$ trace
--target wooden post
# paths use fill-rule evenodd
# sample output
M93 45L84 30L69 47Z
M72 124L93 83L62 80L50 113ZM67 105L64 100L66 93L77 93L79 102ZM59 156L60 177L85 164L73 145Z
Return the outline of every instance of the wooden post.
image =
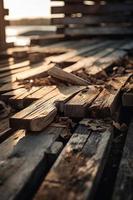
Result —
M4 9L4 5L3 0L0 0L0 50L3 50L6 46L6 41L5 36L6 38L5 33L5 28L6 22L4 18L5 15L8 14L8 10L6 9Z

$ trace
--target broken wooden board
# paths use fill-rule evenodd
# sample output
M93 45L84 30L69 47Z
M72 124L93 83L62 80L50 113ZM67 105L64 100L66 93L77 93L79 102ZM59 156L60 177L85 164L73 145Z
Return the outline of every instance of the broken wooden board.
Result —
M87 119L85 121L86 127L83 120L80 124L62 152L56 161L53 166L44 180L35 196L34 200L49 199L53 199L57 200L61 198L65 200L73 200L77 199L83 200L88 199L92 199L93 196L105 165L107 156L109 152L111 141L112 143L112 137L113 135L110 129L110 124L101 120L102 121L93 121ZM91 128L91 123L93 122L93 128ZM99 126L99 128L96 127Z
M8 199L12 200L16 198L21 199L29 199L29 196L34 193L34 189L37 187L41 177L43 177L49 168L49 159L48 155L51 155L51 153L57 156L60 151L60 148L53 148L54 144L57 140L61 133L66 132L66 128L61 128L49 127L42 132L37 134L30 134L25 135L25 131L18 131L12 136L0 145L1 156L0 154L0 183L1 181L0 189L1 199L8 200Z
M85 88L81 86L70 86L72 87L67 87L57 88L56 90L56 94L53 96L52 91L50 94L46 95L42 98L31 105L25 109L19 112L10 118L10 126L12 127L25 128L32 131L40 131L50 124L54 119L57 113L57 107L60 111L64 104L65 103L77 93L83 89ZM55 91L53 91L54 92L55 94ZM56 103L56 107L55 105Z
M133 160L133 153L132 155L133 149L133 143L132 145L133 137L133 119L132 119L130 124L124 148L122 157L119 168L115 185L112 200L120 199L122 200L129 199L133 199L132 184L133 186L133 164L132 166Z
M109 81L103 90L99 95L88 109L88 112L91 113L91 116L96 117L111 117L109 116L115 117L115 113L118 107L118 105L121 101L120 100L120 92L122 87L124 86L131 75L130 74L122 77L113 78L111 81Z
M67 102L64 106L64 115L68 117L79 118L84 118L87 114L87 109L93 102L97 97L99 95L102 88L93 86L88 86L87 88L80 92Z
M48 73L49 75L58 79L64 82L70 83L74 85L87 86L88 84L89 83L85 80L71 73L69 73L58 67L54 67L52 68L48 71Z

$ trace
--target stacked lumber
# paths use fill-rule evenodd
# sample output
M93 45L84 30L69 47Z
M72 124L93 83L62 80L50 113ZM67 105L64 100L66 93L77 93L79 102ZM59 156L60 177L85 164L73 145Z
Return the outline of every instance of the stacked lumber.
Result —
M28 107L12 116L10 119L10 126L12 127L16 127L20 128L20 126L29 130L34 131L40 131L49 125L54 119L57 114L57 108L60 110L62 110L62 108L67 101L71 98L78 92L84 88L85 87L72 86L74 87L69 87L57 88L49 93L39 100L32 104Z
M60 33L63 33L68 36L77 36L81 35L86 36L90 36L111 35L132 35L133 33L132 24L133 26L133 15L132 17L133 9L133 3L131 2L120 2L122 1L114 2L110 2L106 1L105 0L104 5L102 1L97 1L93 0L93 2L80 0L79 1L67 0L61 1L65 3L55 6L55 4L51 8L51 12L53 16L51 20L52 25L57 25L58 27L57 31ZM56 0L51 0L52 2L56 1L57 2ZM63 15L58 15L60 14L65 14Z

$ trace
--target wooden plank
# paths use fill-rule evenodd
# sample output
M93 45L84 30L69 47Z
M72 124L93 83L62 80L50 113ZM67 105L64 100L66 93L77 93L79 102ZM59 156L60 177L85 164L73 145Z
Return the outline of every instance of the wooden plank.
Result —
M115 117L115 112L117 111L118 105L119 103L120 105L120 92L122 87L124 86L131 75L124 75L126 76L114 78L110 81L108 82L106 86L103 90L99 95L88 109L88 112L92 115L90 116L97 117L99 116L104 117L111 117L109 116Z
M54 144L54 143L58 138L61 133L66 132L66 128L60 128L50 127L40 133L36 135L37 134L27 134L25 137L23 132L19 134L17 133L16 137L14 135L4 142L0 147L1 154L0 157L0 182L1 180L0 190L1 198L5 200L9 199L12 200L16 198L21 199L29 199L30 195L34 193L35 188L37 188L40 181L41 177L43 177L50 166L49 165L48 158L47 154L50 154L49 150Z
M122 13L120 12L124 13L133 12L133 4L131 3L127 4L129 3L117 3L113 4L110 3L103 5L89 5L77 4L73 4L65 6L56 6L51 7L51 13L54 14L58 14L62 13L69 14L77 13L88 14L103 14Z
M114 189L114 193L112 199L112 200L121 199L121 200L128 199L133 199L132 187L133 181L133 172L132 174L133 168L132 164L133 162L133 153L132 155L133 147L132 143L133 139L133 118L131 121L127 135L127 136L124 149L123 151L123 155L121 160L118 172L116 182Z
M0 73L9 71L17 69L23 68L30 65L30 63L27 59L27 61L25 61L13 64L6 67L2 67L1 65L0 69Z
M113 15L96 16L91 16L90 14L90 16L74 17L54 18L53 17L51 23L54 25L64 25L62 24L67 25L74 24L78 25L85 24L92 25L94 24L109 23L107 24L112 23L133 23L133 17L132 19L131 15L124 15L115 14L115 15L111 16Z
M97 27L81 28L83 29L79 28L66 28L64 33L67 35L72 36L86 35L91 36L89 35L93 36L106 35L133 35L133 29L131 26L130 28L125 26L114 26L108 27L110 26L106 27L106 26L104 27Z
M99 58L99 60L98 60L89 68L90 67L86 68L85 67L85 72L90 75L96 75L104 71L105 70L106 70L111 66L115 64L118 64L119 63L126 58L127 54L128 53L122 50L117 50L115 51L114 51L108 55L103 57L104 58Z
M0 94L14 90L21 88L24 88L24 85L17 82L13 82L15 83L10 83L4 84L4 85L0 87Z
M101 89L100 87L88 86L87 89L86 89L82 91L76 95L64 105L64 115L69 117L78 118L83 118L87 116L85 115L89 114L87 112L87 108L90 106L100 93Z
M86 126L85 126L83 121L78 127L66 146L58 158L48 174L44 180L35 196L34 200L49 199L56 199L54 200L60 199L60 195L64 200L70 199L71 200L77 199L83 200L87 199L91 199L94 194L106 161L112 139L112 135L113 135L109 129L109 125L105 122L93 122L93 130L90 123L90 129ZM101 127L101 131L96 128L96 125L98 125ZM85 120L87 121L89 126L89 120Z
M46 97L48 101L50 97L51 99L51 92L54 97L54 92L52 92L56 90L56 86L47 86L43 87L32 87L31 89L20 95L15 95L17 96L10 97L10 99L8 100L10 104L14 107L18 109L18 108L21 109L29 105L33 102L40 99L41 98L42 98L46 95L48 96Z
M58 67L55 67L51 68L48 72L49 75L58 79L64 82L64 81L68 83L70 83L74 85L87 86L88 84L89 83L85 80L71 73L69 73L65 71Z
M26 66L26 67L16 69L2 73L0 73L0 78L2 79L3 77L3 79L7 77L9 77L15 74L22 73L25 71L27 71L31 69L31 67L30 66Z
M26 92L28 91L24 88L18 88L18 89L5 93L0 96L0 99L7 102L8 101L10 97L17 96L18 94L18 96L25 93Z
M66 101L67 101L74 96L77 92L81 91L84 87L80 86L73 86L71 87L65 87L57 89L57 95L55 96L50 95L49 100L47 99L47 95L43 98L37 101L30 106L23 110L19 112L10 118L10 125L11 127L15 127L22 128L23 127L29 130L34 131L40 131L50 124L54 119L57 113L57 106L62 107ZM56 107L55 105L56 102Z

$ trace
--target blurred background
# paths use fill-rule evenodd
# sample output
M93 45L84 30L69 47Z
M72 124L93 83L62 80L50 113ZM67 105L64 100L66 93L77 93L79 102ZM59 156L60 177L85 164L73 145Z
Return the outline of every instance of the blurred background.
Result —
M51 33L55 31L55 27L50 26L50 0L4 0L4 7L8 9L9 9L9 16L5 17L10 21L10 26L7 26L6 28L7 42L15 42L16 45L25 45L29 43L29 38L33 36L40 35L44 35L50 32Z

